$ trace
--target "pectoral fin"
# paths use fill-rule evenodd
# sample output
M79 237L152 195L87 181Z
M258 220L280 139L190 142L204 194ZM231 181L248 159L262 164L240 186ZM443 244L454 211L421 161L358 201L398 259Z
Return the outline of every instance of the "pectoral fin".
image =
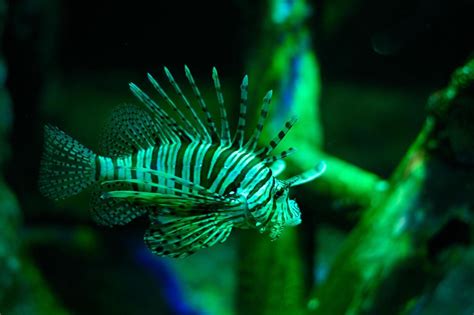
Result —
M151 187L156 188L156 192L143 191L128 189L107 190L101 197L103 199L121 199L139 203L145 205L152 205L159 208L167 208L177 212L188 211L192 210L198 212L212 212L228 210L230 211L238 209L242 206L244 201L236 195L231 195L223 196L209 190L204 187L178 177L159 171L148 169L140 169L140 171L164 178L169 182L174 182L176 185L171 186L167 185L162 185L151 181L147 181L132 179L126 179L107 181L103 185L111 184L112 185L122 184L130 187L134 184L142 184Z
M147 231L144 238L145 242L151 251L156 255L176 258L189 256L200 249L206 248L225 241L231 232L233 225L233 218L228 215L220 213L212 213L183 217L169 217L160 219L153 222Z

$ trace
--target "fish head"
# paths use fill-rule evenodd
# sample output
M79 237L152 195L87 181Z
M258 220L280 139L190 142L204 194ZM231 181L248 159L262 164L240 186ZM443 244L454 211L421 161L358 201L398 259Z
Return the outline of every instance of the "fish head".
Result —
M258 229L262 233L268 232L272 240L277 239L280 235L284 227L291 226L295 226L301 223L301 212L297 203L294 199L290 199L289 192L291 187L297 186L306 183L315 179L322 175L326 169L326 163L323 161L311 169L302 173L285 180L280 180L274 177L269 181L267 185L271 185L272 189L267 191L269 195L265 195L266 203L257 209L247 208L247 218L252 226ZM264 186L261 191L265 190Z
M274 187L271 193L272 195L266 207L260 212L262 216L255 217L256 226L258 227L261 233L267 232L273 241L278 238L285 227L297 225L301 223L301 212L296 202L289 198L289 190L290 186L283 181L276 179Z
M291 187L297 186L313 180L322 175L326 169L326 162L321 162L313 168L301 174L297 175L285 180L276 180L274 187L273 194L274 205L271 211L274 213L270 222L270 227L271 235L278 235L285 226L295 226L301 223L301 212L297 203L294 199L289 199L289 192Z
M277 185L275 185L274 199L275 201L275 215L277 219L283 227L290 226L295 226L301 223L301 213L299 208L295 200L291 199L289 195L290 186L284 181L277 180Z

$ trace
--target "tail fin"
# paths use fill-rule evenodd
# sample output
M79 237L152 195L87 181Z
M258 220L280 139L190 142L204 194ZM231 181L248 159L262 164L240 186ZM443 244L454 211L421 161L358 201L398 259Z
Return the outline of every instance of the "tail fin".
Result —
M95 177L96 171L95 162L96 154L62 131L57 127L46 125L45 130L44 150L41 163L40 172L39 187L42 194L47 197L54 199L63 199L73 195L77 194L95 182Z

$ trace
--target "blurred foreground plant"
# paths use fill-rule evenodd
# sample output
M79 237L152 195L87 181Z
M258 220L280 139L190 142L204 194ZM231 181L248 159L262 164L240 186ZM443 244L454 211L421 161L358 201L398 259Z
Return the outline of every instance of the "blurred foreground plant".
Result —
M21 215L19 205L16 198L3 179L4 172L0 172L0 313L11 315L36 314L41 315L58 315L67 314L59 305L47 286L38 270L26 253L22 245L20 230ZM3 48L0 52L0 166L3 166L10 153L6 140L13 122L12 107L10 96L5 86L7 75L7 69L3 54ZM8 9L6 1L0 0L0 38L2 38Z

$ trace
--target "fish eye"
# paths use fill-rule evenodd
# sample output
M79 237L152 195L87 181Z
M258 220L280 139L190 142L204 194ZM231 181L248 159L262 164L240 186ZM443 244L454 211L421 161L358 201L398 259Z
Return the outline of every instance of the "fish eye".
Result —
M283 195L284 189L280 189L276 191L274 196L276 197L274 198L279 198Z

